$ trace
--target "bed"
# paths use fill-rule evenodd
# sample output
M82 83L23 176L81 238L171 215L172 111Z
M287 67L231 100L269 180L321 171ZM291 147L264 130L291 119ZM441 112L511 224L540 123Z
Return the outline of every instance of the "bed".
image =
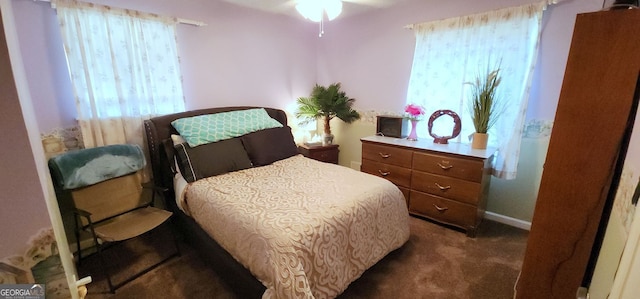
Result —
M258 107L223 107L191 111L157 117L145 121L144 125L155 184L167 188L165 199L168 208L176 214L175 221L180 234L242 298L333 298L340 294L367 269L371 267L390 252L402 246L409 239L409 216L404 198L399 189L386 180L344 167L310 159L291 151L295 149L284 111L278 109ZM211 176L189 178L189 183L183 180L190 172L174 166L182 149L175 143L176 120L263 108L271 119L275 119L282 128L266 129L232 138L231 142L240 141L251 160L251 166ZM205 154L216 160L229 155L219 151L207 150ZM276 156L289 152L283 157L270 157L277 149ZM243 150L230 150L235 154ZM225 162L236 158L224 158Z

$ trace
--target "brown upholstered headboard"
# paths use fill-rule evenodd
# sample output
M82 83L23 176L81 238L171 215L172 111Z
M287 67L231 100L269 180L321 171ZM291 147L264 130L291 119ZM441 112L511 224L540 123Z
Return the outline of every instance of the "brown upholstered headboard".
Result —
M144 126L154 179L154 183L158 186L161 186L173 191L173 174L163 145L163 141L170 138L171 134L178 134L171 124L174 120L186 117L232 111L259 108L264 108L270 116L286 126L287 124L287 118L286 113L282 110L273 108L246 106L238 106L236 107L222 107L197 110L183 112L155 117L144 121Z

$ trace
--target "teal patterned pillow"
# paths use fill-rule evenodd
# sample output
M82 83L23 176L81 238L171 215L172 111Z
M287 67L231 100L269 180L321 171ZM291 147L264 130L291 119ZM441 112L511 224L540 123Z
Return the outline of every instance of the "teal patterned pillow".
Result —
M176 120L171 123L174 127L187 142L191 147L241 136L256 131L271 128L282 127L283 125L269 116L264 108L243 110L196 116Z

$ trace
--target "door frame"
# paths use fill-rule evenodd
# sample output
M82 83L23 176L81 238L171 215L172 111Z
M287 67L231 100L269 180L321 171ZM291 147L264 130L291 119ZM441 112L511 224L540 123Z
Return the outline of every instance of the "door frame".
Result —
M77 277L77 271L73 259L73 255L69 248L67 240L50 175L47 166L46 158L41 141L30 93L28 87L16 29L11 0L0 0L0 12L2 17L3 29L5 33L10 62L24 122L28 133L28 137L39 180L35 187L41 187L43 193L50 220L54 233L60 259L65 272L66 279L68 283L71 299L79 299Z

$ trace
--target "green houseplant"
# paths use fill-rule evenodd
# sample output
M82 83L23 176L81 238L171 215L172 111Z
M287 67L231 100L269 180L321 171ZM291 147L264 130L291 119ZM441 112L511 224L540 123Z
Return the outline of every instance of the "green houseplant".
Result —
M499 66L493 70L488 70L483 74L477 76L474 82L467 82L471 87L470 109L472 121L475 129L472 144L472 148L482 149L486 148L488 139L488 132L496 122L499 114L505 109L496 94L497 89L501 82L500 71Z
M302 125L322 117L324 124L324 128L323 145L331 144L333 140L333 136L331 132L330 123L331 119L338 118L347 123L351 123L360 118L360 114L351 107L356 100L348 97L345 92L340 90L342 84L338 83L333 83L327 87L316 84L313 88L310 97L299 97L297 100L298 107L295 116L302 119Z

